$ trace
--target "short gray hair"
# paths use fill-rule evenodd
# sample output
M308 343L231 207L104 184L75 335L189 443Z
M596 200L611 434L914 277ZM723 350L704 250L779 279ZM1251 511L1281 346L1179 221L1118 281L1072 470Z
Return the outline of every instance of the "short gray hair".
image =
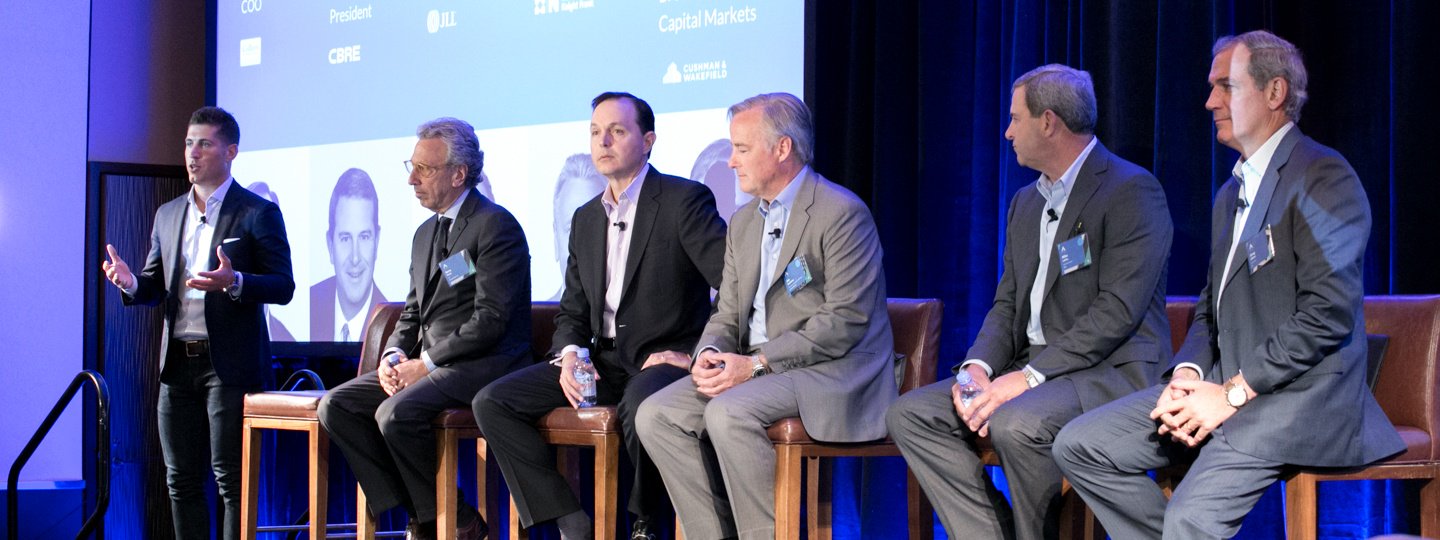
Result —
M1278 77L1286 81L1289 90L1281 106L1289 120L1296 122L1300 120L1301 110L1308 99L1308 76L1300 50L1293 44L1267 31L1257 30L1234 36L1226 36L1217 40L1212 50L1212 57L1243 43L1251 54L1248 73L1254 81L1257 88L1262 89L1271 80Z
M1038 117L1046 110L1053 111L1071 132L1079 134L1094 134L1098 114L1092 78L1088 72L1059 64L1049 64L1034 69L1020 76L1012 85L1012 93L1023 86L1026 90L1026 106L1033 117Z
M804 102L795 96L787 93L771 93L754 96L730 107L728 114L730 118L751 109L760 108L762 115L762 125L767 133L771 145L777 144L782 136L791 138L793 151L802 164L809 164L814 157L813 126L810 110Z
M473 127L465 121L450 117L442 117L421 124L417 130L417 136L421 139L439 139L447 146L446 165L461 165L466 167L465 183L469 187L474 187L480 183L483 168L484 154L480 149L477 136Z

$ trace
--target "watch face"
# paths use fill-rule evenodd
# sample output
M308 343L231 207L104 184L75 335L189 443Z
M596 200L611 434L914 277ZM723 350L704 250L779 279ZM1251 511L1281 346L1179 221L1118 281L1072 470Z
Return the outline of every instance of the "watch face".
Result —
M1232 386L1226 389L1226 398L1228 405L1238 408L1246 403L1246 395L1243 388L1239 386Z

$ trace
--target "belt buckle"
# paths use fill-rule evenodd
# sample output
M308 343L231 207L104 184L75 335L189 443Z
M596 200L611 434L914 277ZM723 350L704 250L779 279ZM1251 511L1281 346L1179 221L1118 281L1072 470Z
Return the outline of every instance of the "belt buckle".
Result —
M198 358L208 353L208 341L183 341L185 350L186 356L192 358Z

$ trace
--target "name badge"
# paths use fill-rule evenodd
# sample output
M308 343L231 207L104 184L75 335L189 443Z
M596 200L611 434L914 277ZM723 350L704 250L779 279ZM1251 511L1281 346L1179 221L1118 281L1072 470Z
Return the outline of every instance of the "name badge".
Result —
M452 287L468 277L473 276L476 272L476 268L472 260L469 258L466 250L462 250L439 263L440 270L447 283Z
M1273 259L1274 255L1274 247L1271 226L1267 224L1263 230L1245 241L1246 250L1250 274L1254 273Z
M813 277L804 256L801 255L794 258L785 268L783 277L786 290L789 295L792 296L811 282Z
M1057 245L1057 249L1060 263L1061 275L1066 275L1080 269L1091 265L1092 260L1086 233L1082 233Z

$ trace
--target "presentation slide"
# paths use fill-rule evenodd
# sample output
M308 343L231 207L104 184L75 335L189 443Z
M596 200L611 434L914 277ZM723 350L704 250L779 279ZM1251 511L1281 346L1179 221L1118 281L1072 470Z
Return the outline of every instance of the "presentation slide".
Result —
M604 91L628 91L648 101L655 111L657 140L649 163L659 171L705 183L714 191L721 214L728 217L750 198L739 191L727 161L730 154L726 108L750 95L781 91L804 97L804 2L799 0L545 0L314 2L218 0L215 63L217 104L236 115L243 134L233 173L238 183L277 202L285 215L297 288L290 305L270 307L271 338L277 341L322 342L358 341L369 304L406 299L410 248L417 226L433 215L416 201L403 162L411 157L418 124L439 117L457 117L475 126L485 158L481 193L513 212L526 231L532 262L532 295L535 300L559 300L570 220L575 208L598 195L605 185L589 160L590 99Z

